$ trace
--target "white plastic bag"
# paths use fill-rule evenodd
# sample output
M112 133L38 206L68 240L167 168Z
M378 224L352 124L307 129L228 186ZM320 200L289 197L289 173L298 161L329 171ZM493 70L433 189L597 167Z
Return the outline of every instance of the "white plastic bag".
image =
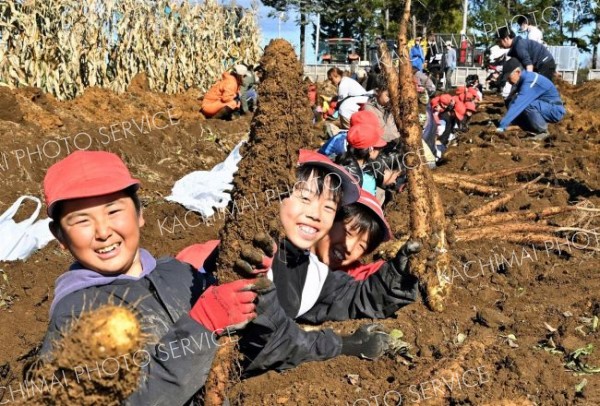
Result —
M10 261L27 258L36 250L42 248L50 242L54 237L50 231L48 224L52 221L49 218L35 222L43 205L37 197L29 196L21 196L13 205L0 216L0 261ZM13 218L25 199L33 201L37 204L36 210L29 218L18 223L13 220Z
M214 208L220 209L226 207L231 199L230 193L224 191L232 189L233 176L238 169L238 164L242 158L240 150L244 140L235 147L226 160L218 164L209 171L196 171L188 174L176 182L172 189L171 195L166 197L165 200L176 202L181 204L189 210L201 213L205 217L211 217L214 213Z

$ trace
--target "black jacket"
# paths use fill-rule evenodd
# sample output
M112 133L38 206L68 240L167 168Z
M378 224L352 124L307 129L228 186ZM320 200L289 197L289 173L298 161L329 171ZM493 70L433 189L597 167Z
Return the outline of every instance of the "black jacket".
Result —
M538 71L542 64L555 64L553 56L544 45L536 41L530 40L520 37L515 37L511 47L507 55L518 59L525 68L528 65L533 65L535 71Z
M217 348L216 339L209 330L189 317L188 312L204 290L215 282L212 276L198 272L191 266L170 258L162 258L157 261L156 268L150 274L137 280L118 280L106 285L89 287L69 294L59 301L54 309L40 355L45 356L50 353L53 341L59 338L61 330L65 329L80 314L108 303L120 304L134 308L141 317L142 331L151 337L144 349L150 354L151 360L143 370L144 377L139 389L127 400L126 405L182 405L190 402L195 393L203 387ZM181 346L190 343L184 357ZM120 366L125 368L125 361L120 362Z
M310 310L296 318L301 305L302 294L309 270L309 258L306 252L295 247L288 240L283 240L273 263L273 280L277 290L259 297L257 309L258 317L249 324L240 340L241 347L246 357L246 374L251 375L267 369L276 369L281 370L294 367L306 361L325 360L341 354L341 337L329 329L317 331L304 331L293 320L316 324L331 320L337 321L358 318L381 318L390 317L400 308L415 301L418 294L418 287L416 278L399 272L392 261L386 263L376 272L363 281L357 281L344 271L330 271L327 275L316 303Z

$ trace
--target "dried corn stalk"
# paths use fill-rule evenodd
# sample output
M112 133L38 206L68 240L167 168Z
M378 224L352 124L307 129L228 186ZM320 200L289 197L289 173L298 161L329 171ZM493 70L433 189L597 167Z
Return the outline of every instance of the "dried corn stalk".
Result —
M212 0L192 5L188 2L172 3L168 1L126 0L35 0L23 1L7 0L0 3L0 84L11 87L28 86L38 87L62 100L68 99L81 95L86 87L97 86L110 89L116 92L124 92L135 75L145 72L152 90L169 93L181 92L194 86L205 92L224 70L237 63L253 64L257 62L261 54L256 5L249 9L243 9L235 6L225 7Z

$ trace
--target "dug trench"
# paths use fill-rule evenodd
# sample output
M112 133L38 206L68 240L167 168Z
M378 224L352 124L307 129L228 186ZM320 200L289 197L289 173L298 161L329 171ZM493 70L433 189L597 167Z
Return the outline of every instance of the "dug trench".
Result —
M600 355L597 351L573 360L572 352L587 345L600 346L600 331L593 321L600 316L599 252L578 249L587 242L574 238L571 245L542 245L514 244L497 239L466 242L451 238L453 272L446 277L454 285L444 313L432 313L420 302L401 309L394 318L379 321L387 330L400 329L413 360L396 354L374 361L345 357L304 365L283 373L272 372L234 384L229 394L230 402L241 405L374 405L378 404L485 405L600 405L600 379L597 374L577 375L572 371L600 366ZM205 121L198 112L200 94L192 90L176 97L149 92L141 76L125 95L92 88L75 101L59 102L35 89L0 90L0 103L12 108L0 118L0 155L6 159L2 171L0 207L4 211L20 194L42 195L41 185L46 168L66 154L66 149L43 152L45 143L81 133L99 134L99 128L123 128L122 122L139 122L162 111L149 133L125 137L115 131L116 139L97 147L120 154L143 185L141 193L146 221L142 234L142 245L156 255L173 255L189 244L216 238L223 223L223 217L207 222L180 206L164 201L175 181L194 170L209 169L224 158L249 131L250 117L231 122ZM532 143L509 131L500 137L490 131L489 120L497 119L502 101L488 95L467 134L461 134L458 146L451 149L436 174L450 173L471 175L536 164L534 172L498 178L492 183L503 191L541 175L540 188L518 193L500 211L538 210L583 201L589 207L600 207L600 120L592 114L599 109L600 84L590 82L579 87L560 86L570 114L563 123L550 128L554 139L547 143ZM68 266L71 258L54 241L25 261L3 263L0 288L0 402L11 403L9 388L18 388L25 365L32 359L46 329L54 281ZM438 184L450 229L458 217L487 203L490 197ZM593 212L568 212L545 220L557 224L593 230L599 226ZM397 238L407 233L406 196L401 194L385 210ZM350 333L368 319L325 324L341 333ZM27 155L17 164L16 150L24 150ZM594 233L586 244L600 245ZM19 218L27 216L33 208L28 206Z

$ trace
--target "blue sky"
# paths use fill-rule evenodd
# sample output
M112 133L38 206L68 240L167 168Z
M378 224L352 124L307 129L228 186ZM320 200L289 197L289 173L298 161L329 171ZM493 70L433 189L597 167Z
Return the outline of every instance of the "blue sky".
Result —
M282 38L290 42L294 47L298 55L300 50L299 43L299 27L296 23L297 13L287 13L287 20L280 23L278 18L268 16L269 12L274 10L272 8L264 6L259 1L259 23L262 33L262 42L261 46L266 46L273 38L279 38L279 30ZM315 59L314 48L308 48L306 54L306 63L315 63ZM309 40L309 47L312 47L312 25L307 25L307 37ZM239 0L235 2L244 7L250 7L253 0ZM311 17L315 20L315 15Z

